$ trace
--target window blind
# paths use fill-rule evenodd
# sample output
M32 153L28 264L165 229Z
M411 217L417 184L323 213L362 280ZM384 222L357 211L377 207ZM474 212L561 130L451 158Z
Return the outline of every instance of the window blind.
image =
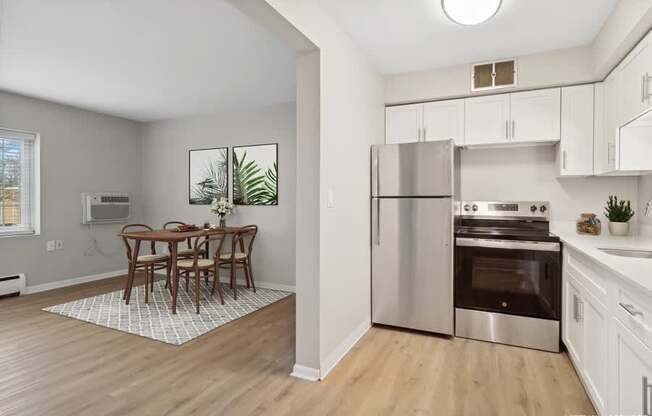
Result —
M32 234L38 231L38 199L36 159L37 143L37 136L33 134L5 129L0 129L0 236L9 235Z

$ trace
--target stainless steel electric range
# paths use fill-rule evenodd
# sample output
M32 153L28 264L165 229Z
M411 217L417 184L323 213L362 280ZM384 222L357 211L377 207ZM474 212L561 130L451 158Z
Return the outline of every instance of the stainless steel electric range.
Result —
M455 239L455 336L558 352L560 345L561 287L561 246L558 238L549 233L549 203L536 201L516 202L463 201L460 205L460 215L456 216Z

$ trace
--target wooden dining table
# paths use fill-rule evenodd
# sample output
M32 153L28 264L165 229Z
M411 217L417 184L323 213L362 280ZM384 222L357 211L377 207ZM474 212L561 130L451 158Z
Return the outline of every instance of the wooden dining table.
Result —
M131 259L138 259L141 241L168 243L170 252L172 301L171 304L172 313L176 315L176 309L178 286L177 259L178 243L194 238L215 235L223 233L230 235L234 234L240 230L240 227L229 227L215 228L181 232L177 231L163 229L159 230L127 232L118 234L119 237L126 238L134 241L133 247L131 251ZM125 287L125 300L128 305L135 276L137 261L132 261L129 266L127 281Z

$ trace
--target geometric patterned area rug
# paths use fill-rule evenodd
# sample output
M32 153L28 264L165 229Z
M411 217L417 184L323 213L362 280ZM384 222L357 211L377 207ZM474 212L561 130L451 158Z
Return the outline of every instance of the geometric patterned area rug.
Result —
M292 293L258 287L256 293L242 286L238 287L238 301L234 300L229 285L223 284L225 304L221 306L217 292L211 297L212 281L208 288L202 278L200 301L200 315L196 314L194 285L192 281L188 292L185 291L183 281L180 282L177 301L177 315L172 315L170 307L171 296L163 281L155 282L153 293L149 293L149 304L144 303L144 286L133 287L130 305L126 305L122 299L123 289L42 309L45 311L80 320L117 330L149 338L177 346L185 343L227 323L237 319L291 295Z

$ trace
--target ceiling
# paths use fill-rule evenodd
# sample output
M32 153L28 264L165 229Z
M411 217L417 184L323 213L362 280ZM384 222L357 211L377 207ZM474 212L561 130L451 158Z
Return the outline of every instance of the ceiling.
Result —
M441 0L320 0L330 15L345 28L354 40L370 57L384 74L390 74L422 70L493 59L512 57L577 46L590 44L619 0L503 0L501 9L491 20L477 26L462 26L448 20L441 7Z
M0 0L0 89L141 121L147 121L261 106L295 100L295 53L224 0Z

